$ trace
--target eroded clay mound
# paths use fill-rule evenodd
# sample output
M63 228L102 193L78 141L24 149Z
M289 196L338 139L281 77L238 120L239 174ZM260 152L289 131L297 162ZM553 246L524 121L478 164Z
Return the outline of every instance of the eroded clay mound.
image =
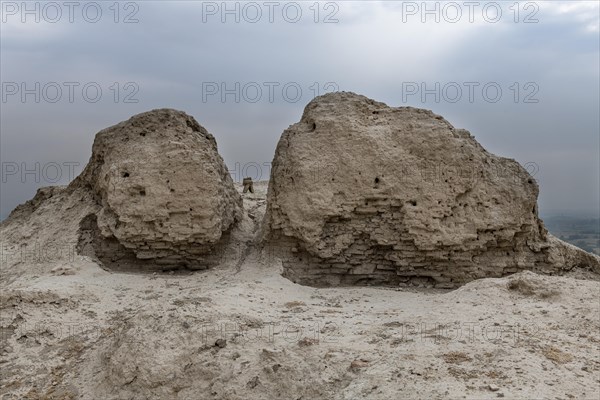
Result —
M324 95L308 104L300 121L284 131L277 147L272 167L264 227L265 237L282 258L286 275L297 282L318 285L370 283L396 284L410 282L428 285L452 287L476 278L505 275L523 269L556 272L576 266L590 266L600 271L598 258L554 240L549 241L547 232L537 214L538 183L516 161L490 154L465 130L455 128L443 118L429 111L407 107L393 108L359 95L344 92Z
M218 153L215 138L192 117L182 112L169 109L159 109L137 115L128 120L101 131L96 136L90 161L83 172L70 186L85 187L92 191L100 208L98 212L82 221L80 250L84 253L91 250L103 263L126 267L139 262L142 268L167 267L203 268L210 264L204 256L212 254L241 215L241 198L233 186L233 182L223 161Z

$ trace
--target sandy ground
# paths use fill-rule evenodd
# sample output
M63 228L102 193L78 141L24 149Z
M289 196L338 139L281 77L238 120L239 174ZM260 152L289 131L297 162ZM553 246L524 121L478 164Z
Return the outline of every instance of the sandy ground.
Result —
M453 291L362 287L321 289L297 285L281 277L281 264L275 256L253 245L264 209L266 184L257 184L257 193L244 195L245 219L234 236L235 251L229 251L218 268L200 272L133 274L106 272L89 258L72 255L49 261L3 263L0 326L1 399L447 399L600 399L600 283L592 280L544 276L526 272L504 278L478 280Z

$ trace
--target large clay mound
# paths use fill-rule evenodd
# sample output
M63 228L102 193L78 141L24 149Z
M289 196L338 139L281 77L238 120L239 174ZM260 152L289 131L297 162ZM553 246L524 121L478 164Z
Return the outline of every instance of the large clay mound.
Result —
M538 217L537 206L538 186L534 179L516 161L490 154L465 130L455 128L443 118L429 111L407 107L393 108L359 95L343 92L324 95L308 104L300 121L285 130L278 144L273 162L263 230L271 251L276 251L283 261L285 275L296 282L321 286L345 284L413 284L441 287L454 287L477 278L502 276L526 269L558 274L577 266L600 272L599 258L551 237Z
M38 233L53 230L52 247L75 248L77 253L91 257L108 269L135 270L203 269L219 263L229 241L229 234L236 223L242 219L242 200L218 151L215 138L192 117L182 112L169 109L159 109L137 115L112 127L102 130L96 135L90 160L83 172L67 187L42 188L32 200L16 208L2 225L3 231L11 240L26 244L38 241Z
M182 112L169 109L159 109L137 115L123 122L99 132L96 136L90 161L82 173L70 186L90 188L100 208L98 212L87 217L81 224L82 236L80 248L90 250L105 264L125 267L140 264L141 268L180 268L202 269L211 264L206 256L213 254L235 222L241 217L242 202L224 162L218 153L215 138L192 117Z

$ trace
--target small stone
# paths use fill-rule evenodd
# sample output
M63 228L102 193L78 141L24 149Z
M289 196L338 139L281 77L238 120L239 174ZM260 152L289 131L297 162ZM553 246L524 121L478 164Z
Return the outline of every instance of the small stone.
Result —
M224 339L217 339L215 342L215 346L221 348L225 348L227 344L226 340Z
M489 384L489 387L488 385L489 390L496 392L497 391L501 389L497 386L493 384Z
M369 362L368 360L360 359L359 360L355 360L351 362L350 367L351 370L357 370L368 367L369 366Z
M258 376L254 376L250 381L248 381L246 386L249 388L253 389L254 388L260 383L259 377Z

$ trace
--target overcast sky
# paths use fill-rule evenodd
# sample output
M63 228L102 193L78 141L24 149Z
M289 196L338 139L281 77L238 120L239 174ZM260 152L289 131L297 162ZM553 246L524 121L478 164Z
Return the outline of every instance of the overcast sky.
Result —
M304 106L316 95L333 90L353 91L394 106L424 107L442 115L456 127L468 129L489 152L515 159L528 168L540 184L540 210L542 214L565 213L598 216L600 199L599 5L598 1L504 2L428 2L425 11L422 2L253 2L218 2L172 1L106 2L40 3L2 2L1 43L1 141L2 174L0 211L2 220L18 204L31 198L38 187L67 182L82 170L90 156L94 133L140 112L161 107L177 108L191 114L217 138L219 150L236 180L245 174L258 177L256 165L262 166L262 179L268 179L269 167L280 132L300 119Z

